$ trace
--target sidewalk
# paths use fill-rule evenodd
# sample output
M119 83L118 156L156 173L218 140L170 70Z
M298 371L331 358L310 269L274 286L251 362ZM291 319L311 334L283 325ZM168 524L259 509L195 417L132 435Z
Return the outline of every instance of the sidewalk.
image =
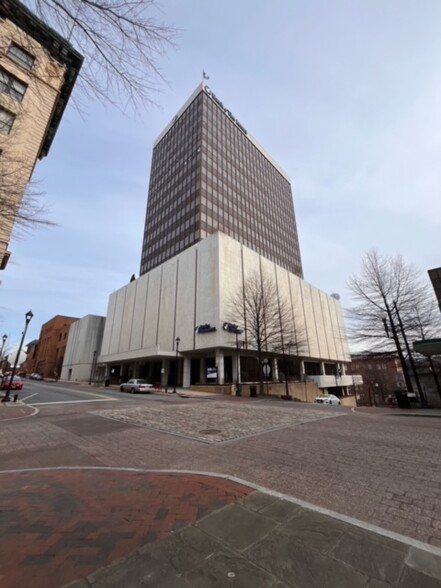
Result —
M9 403L0 403L0 422L12 420L20 418L24 418L35 414L36 410L35 408L19 403L7 402Z
M441 418L441 408L417 408L403 409L396 407L379 406L381 407L355 407L354 410L356 413L380 416L391 416L424 417Z
M165 473L93 468L61 468L0 473L0 494L3 524L0 528L0 574L3 588L27 586L35 588L136 588L140 586L155 588L344 588L430 588L441 587L441 550L407 539L400 540L354 524L344 517L332 517L221 477L182 473Z

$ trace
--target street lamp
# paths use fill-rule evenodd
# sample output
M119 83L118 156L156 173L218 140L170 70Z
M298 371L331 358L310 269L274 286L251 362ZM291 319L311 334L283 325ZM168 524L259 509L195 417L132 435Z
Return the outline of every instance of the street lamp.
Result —
M237 374L236 395L239 396L241 395L240 384L240 366L239 345L239 335L243 332L241 329L237 328L234 332L236 339L236 368Z
M179 347L180 339L178 336L175 341L176 341L176 358L175 373L174 384L173 393L176 393L177 382L178 374L178 359Z
M34 315L31 310L26 313L25 318L25 326L17 353L15 359L13 368L12 373L9 377L8 387L5 395L2 400L2 402L6 402L10 400L10 392L12 387L13 379L15 375L19 358L28 326Z

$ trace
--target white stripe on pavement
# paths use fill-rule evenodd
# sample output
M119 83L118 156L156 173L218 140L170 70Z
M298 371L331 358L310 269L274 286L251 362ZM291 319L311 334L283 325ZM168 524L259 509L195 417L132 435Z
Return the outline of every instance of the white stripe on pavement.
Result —
M35 394L32 394L24 398L20 399L21 404L22 403L26 400L36 395L38 395L38 393L33 393Z
M86 403L101 402L114 401L118 401L117 399L113 398L107 398L103 399L101 398L97 398L99 399L89 400L73 400L61 401L45 402L29 403L28 406L33 406L54 405L65 404Z

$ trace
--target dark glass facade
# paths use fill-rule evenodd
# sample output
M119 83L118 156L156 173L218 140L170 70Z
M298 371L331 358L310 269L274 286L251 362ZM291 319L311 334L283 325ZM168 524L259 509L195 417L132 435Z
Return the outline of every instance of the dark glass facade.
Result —
M441 311L441 266L440 268L436 268L429 270L428 271L430 279L432 283L435 294L437 298L440 309Z
M140 273L146 272L215 231L221 231L297 275L303 277L290 181L262 151L241 126L208 89L202 87L189 105L175 119L154 147Z

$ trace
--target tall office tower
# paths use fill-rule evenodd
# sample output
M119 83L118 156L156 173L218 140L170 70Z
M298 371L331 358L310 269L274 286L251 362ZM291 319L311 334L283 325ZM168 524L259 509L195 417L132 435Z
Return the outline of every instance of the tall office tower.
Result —
M303 276L301 260L290 181L286 174L265 152L206 85L200 85L157 139L154 145L140 271L142 275L215 231L224 233L299 277Z

